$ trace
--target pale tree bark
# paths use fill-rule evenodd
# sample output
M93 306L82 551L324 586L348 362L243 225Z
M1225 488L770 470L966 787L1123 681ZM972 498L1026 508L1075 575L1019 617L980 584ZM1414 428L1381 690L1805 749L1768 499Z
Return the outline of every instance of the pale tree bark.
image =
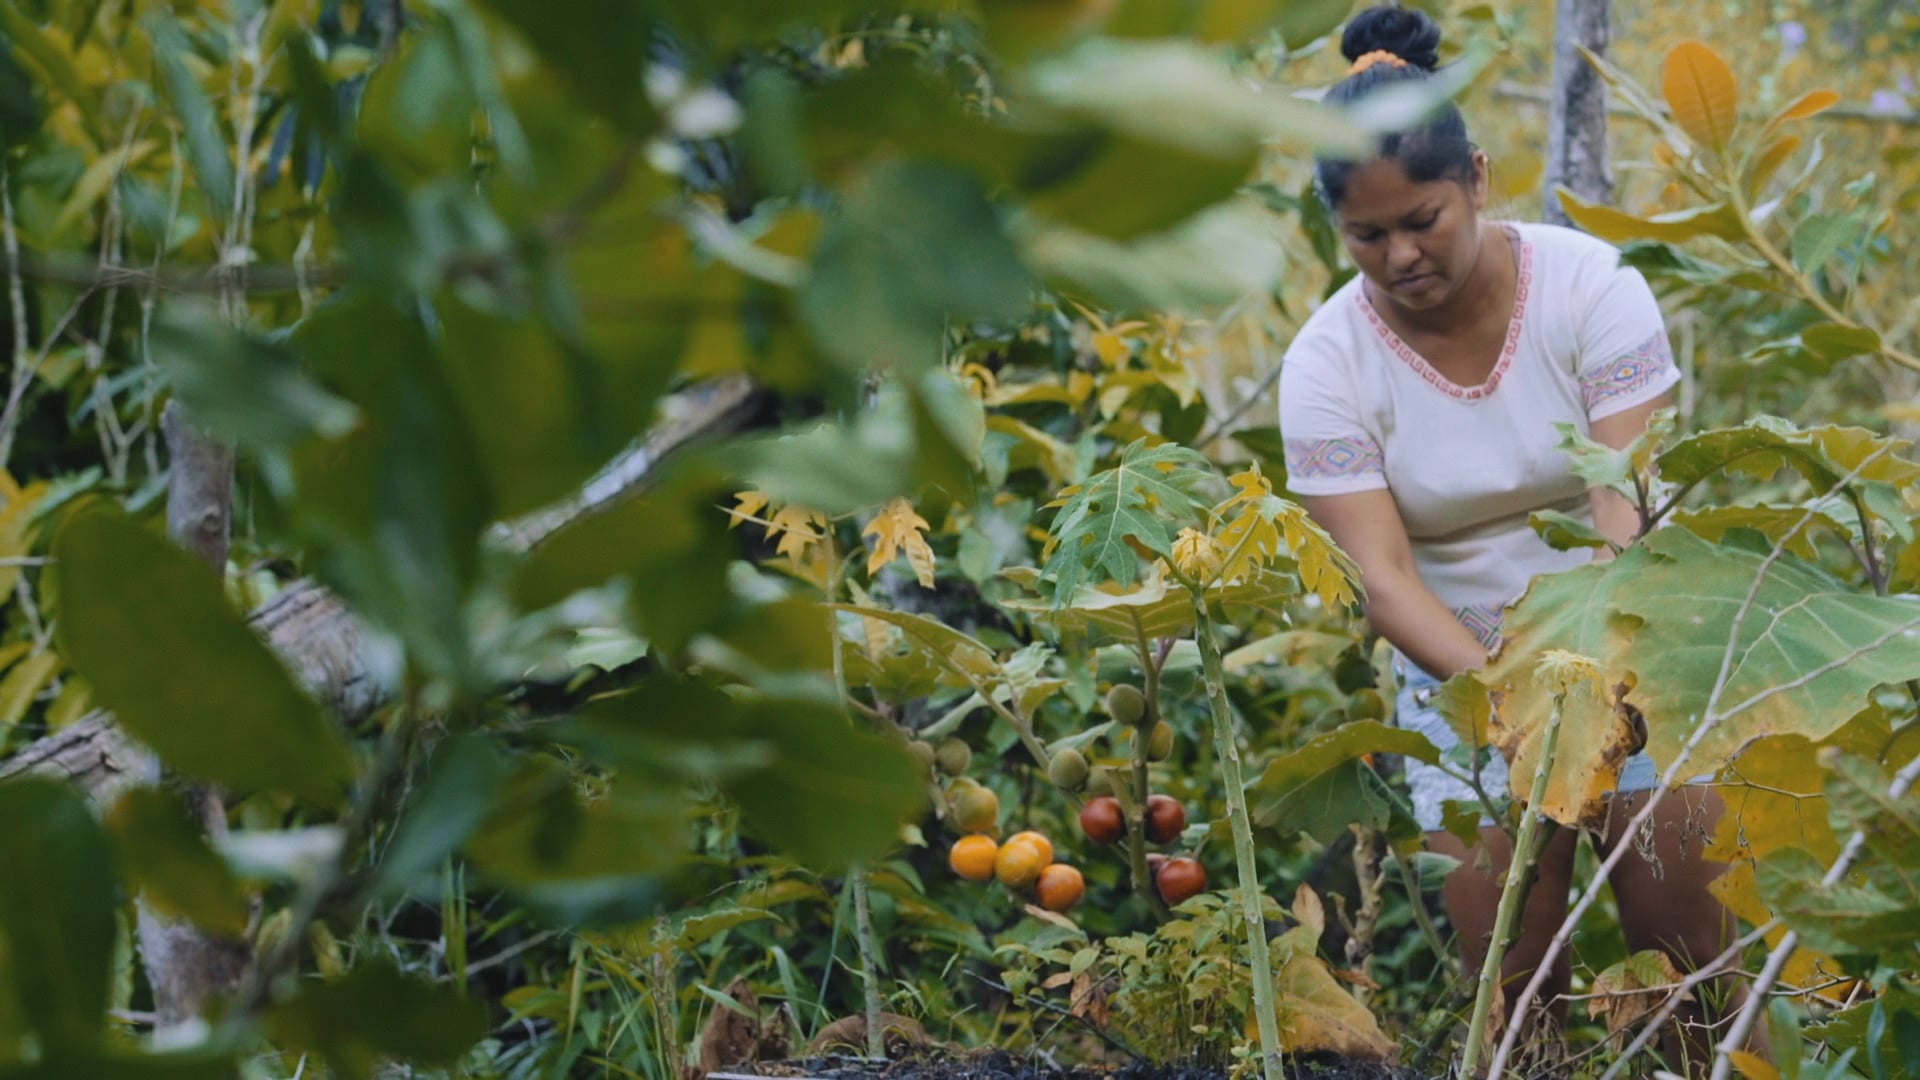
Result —
M137 937L154 1001L157 1033L164 1039L166 1032L205 1014L207 1004L236 987L252 958L248 940L209 932L187 920L161 914L142 899L137 904ZM166 406L161 425L169 452L168 531L174 541L206 563L218 581L224 579L231 530L234 450L194 426L177 400ZM219 792L207 786L182 783L177 786L210 836L217 838L226 833L225 807ZM159 765L140 762L136 775L154 779L164 774ZM143 749L128 746L129 753L152 760Z
M1610 203L1613 189L1607 141L1607 85L1579 53L1580 46L1604 56L1610 39L1610 0L1556 0L1555 47L1549 115L1548 149L1544 182L1545 219L1550 223L1571 226L1555 194L1556 186L1564 186L1587 201Z

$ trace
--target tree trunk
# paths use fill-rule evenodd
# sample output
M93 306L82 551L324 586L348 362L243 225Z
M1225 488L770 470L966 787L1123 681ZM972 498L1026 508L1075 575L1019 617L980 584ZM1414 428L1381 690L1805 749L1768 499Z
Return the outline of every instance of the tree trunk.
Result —
M1579 53L1580 45L1600 55L1605 55L1610 35L1610 0L1556 0L1555 42L1544 197L1545 219L1552 224L1571 226L1555 194L1556 186L1564 186L1587 201L1610 203L1613 189L1607 142L1607 85Z

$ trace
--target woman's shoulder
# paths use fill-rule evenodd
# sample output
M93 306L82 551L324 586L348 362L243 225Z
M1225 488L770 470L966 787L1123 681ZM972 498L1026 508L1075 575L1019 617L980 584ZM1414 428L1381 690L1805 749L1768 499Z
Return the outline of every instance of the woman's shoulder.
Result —
M1361 275L1355 273L1311 312L1287 347L1285 354L1287 363L1335 363L1352 352L1361 315L1358 292L1362 285Z
M1573 228L1541 222L1509 222L1509 227L1517 229L1522 240L1532 249L1535 263L1540 269L1550 269L1557 265L1598 263L1609 267L1618 266L1622 252L1609 242Z

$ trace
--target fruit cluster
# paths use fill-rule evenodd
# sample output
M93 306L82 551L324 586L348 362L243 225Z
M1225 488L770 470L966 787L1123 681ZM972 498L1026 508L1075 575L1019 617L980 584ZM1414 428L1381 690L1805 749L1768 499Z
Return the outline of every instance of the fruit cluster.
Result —
M1063 913L1076 905L1085 894L1084 876L1074 867L1053 861L1053 844L1040 832L1027 830L1014 834L1002 845L989 834L997 829L999 805L996 794L971 779L959 778L950 790L955 825L969 833L954 844L949 854L949 867L960 877L974 881L998 880L1003 886L1016 891L1032 890L1041 907Z

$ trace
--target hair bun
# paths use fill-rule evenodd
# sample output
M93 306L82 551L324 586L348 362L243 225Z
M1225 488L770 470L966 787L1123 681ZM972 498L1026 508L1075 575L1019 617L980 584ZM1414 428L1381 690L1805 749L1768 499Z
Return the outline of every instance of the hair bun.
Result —
M1438 65L1438 50L1443 37L1439 26L1422 11L1392 6L1376 6L1361 12L1349 22L1342 39L1342 53L1350 61L1357 61L1360 57L1377 50L1388 51L1413 66L1432 72Z

